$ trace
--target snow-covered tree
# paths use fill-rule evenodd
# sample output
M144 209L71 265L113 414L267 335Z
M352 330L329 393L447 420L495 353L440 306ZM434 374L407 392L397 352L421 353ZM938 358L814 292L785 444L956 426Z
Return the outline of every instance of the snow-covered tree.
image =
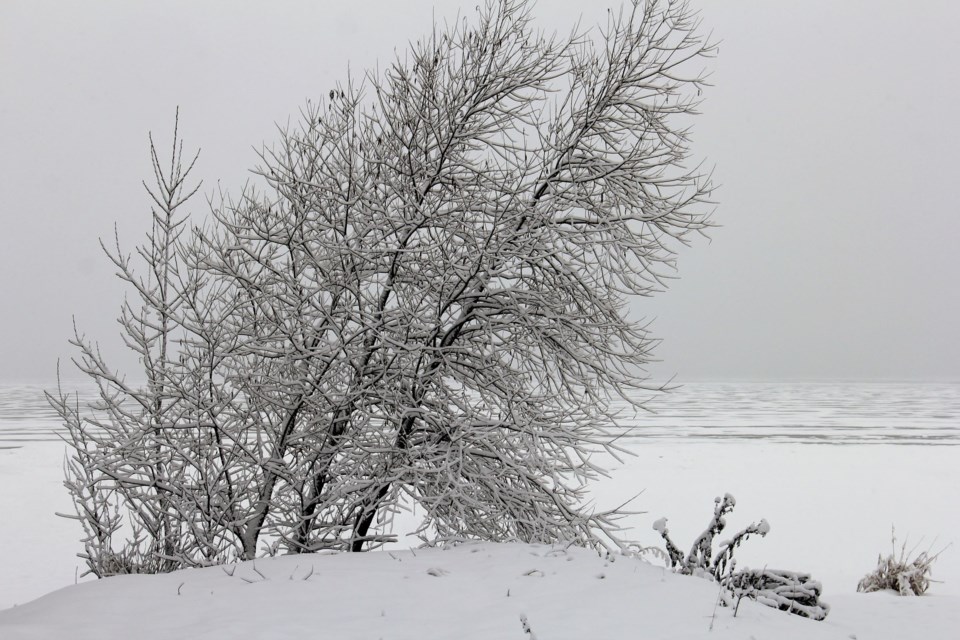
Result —
M616 453L614 398L636 403L653 342L645 327L627 316L627 301L662 290L678 245L706 227L710 182L690 161L685 117L694 113L703 80L700 63L713 49L696 32L697 20L683 1L632 2L598 31L551 37L533 30L528 1L499 0L415 43L381 73L349 80L302 110L302 120L261 153L261 187L223 198L208 223L188 229L172 221L140 251L154 279L138 281L125 259L115 259L144 302L143 314L124 313L123 323L149 374L145 388L129 389L81 338L82 368L102 386L102 403L83 412L64 395L54 401L66 421L75 453L67 478L90 539L108 550L125 512L135 524L121 550L136 546L139 557L186 566L254 556L260 552L369 548L390 539L390 519L399 504L416 504L424 515L421 533L428 540L475 538L618 546L614 513L591 513L583 503L583 483L602 472L593 454ZM175 162L169 176L158 169L159 207L173 215L183 198L163 195L185 175Z

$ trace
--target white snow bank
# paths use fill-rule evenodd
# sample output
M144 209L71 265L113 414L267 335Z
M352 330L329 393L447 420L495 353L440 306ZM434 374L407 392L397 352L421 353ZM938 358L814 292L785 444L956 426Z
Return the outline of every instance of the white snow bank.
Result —
M281 557L236 565L149 576L124 576L70 587L0 613L0 637L9 640L44 638L230 639L304 637L410 640L526 638L523 619L539 640L638 638L776 638L780 640L832 638L949 638L960 623L960 599L950 596L899 599L885 594L841 596L826 622L814 622L744 600L735 619L730 609L715 608L717 585L702 579L679 576L634 558L618 557L612 562L584 549L514 544L468 544L449 549Z

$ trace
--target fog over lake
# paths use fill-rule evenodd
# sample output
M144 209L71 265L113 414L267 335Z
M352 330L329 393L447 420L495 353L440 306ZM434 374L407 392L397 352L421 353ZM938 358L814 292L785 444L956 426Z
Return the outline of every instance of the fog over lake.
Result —
M661 379L747 379L960 380L959 218L952 203L960 169L957 72L959 4L942 1L911 3L815 0L766 3L733 0L693 3L720 46L692 133L695 156L715 171L718 228L681 254L670 292L632 303L635 316L649 319L660 344L655 372ZM203 195L238 191L257 161L255 149L278 139L275 125L296 117L307 99L319 99L347 75L384 63L437 21L473 15L476 2L372 1L362 5L297 1L224 5L218 2L120 3L0 2L0 140L0 213L4 226L0 239L0 380L51 382L58 357L65 375L76 376L67 362L73 315L80 330L99 342L112 366L130 370L137 361L123 350L114 321L124 292L98 245L98 237L112 241L115 222L123 245L130 249L148 225L148 202L140 181L150 177L147 131L166 145L178 104L187 148L203 148L195 173L204 179ZM584 28L604 21L609 4L551 0L533 8L537 26L566 31L581 17ZM193 213L205 215L201 199Z

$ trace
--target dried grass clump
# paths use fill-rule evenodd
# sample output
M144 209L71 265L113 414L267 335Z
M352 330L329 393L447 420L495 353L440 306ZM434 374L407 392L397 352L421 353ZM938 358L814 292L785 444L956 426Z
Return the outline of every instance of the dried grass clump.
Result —
M886 557L878 556L878 567L861 579L857 587L857 592L872 592L886 590L896 591L900 595L922 595L929 589L931 582L932 565L945 548L931 556L931 549L921 552L911 559L916 547L908 552L906 548L907 542L903 542L898 556L895 530L891 529L891 554Z

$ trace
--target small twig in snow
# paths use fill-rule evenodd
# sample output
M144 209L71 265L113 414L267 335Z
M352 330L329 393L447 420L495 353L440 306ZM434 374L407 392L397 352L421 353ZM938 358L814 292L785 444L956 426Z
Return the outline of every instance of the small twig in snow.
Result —
M536 636L533 632L526 616L527 615L520 613L520 619L524 633L528 635L531 640L537 640Z

